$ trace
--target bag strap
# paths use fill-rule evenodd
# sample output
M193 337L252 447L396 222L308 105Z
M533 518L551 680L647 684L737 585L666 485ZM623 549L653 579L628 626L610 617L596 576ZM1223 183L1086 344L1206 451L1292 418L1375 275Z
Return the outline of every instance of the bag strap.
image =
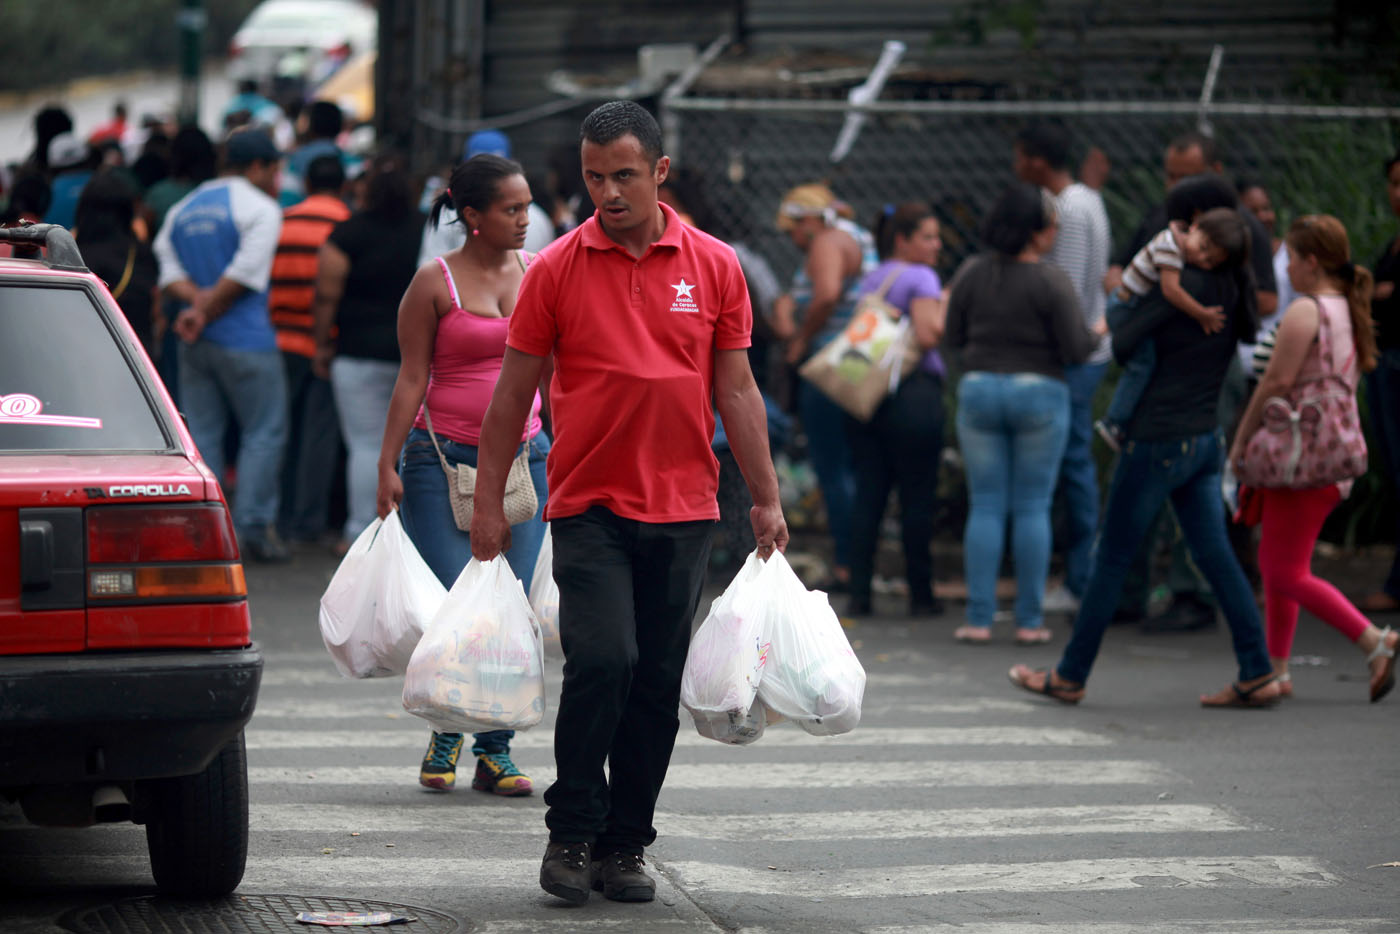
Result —
M1318 308L1319 322L1318 342L1319 346L1319 357L1323 362L1325 370L1324 378L1330 376L1340 382L1349 390L1355 390L1343 373L1350 369L1356 353L1354 342L1351 354L1340 369L1336 366L1330 316L1318 295L1310 294L1307 296L1314 301Z
M462 307L457 289L449 268L443 257L437 257L436 259L443 273L454 307L458 308Z
M440 461L442 467L445 472L451 473L452 469L446 460L433 429L428 407L425 400L421 408L429 434Z
M130 282L134 269L134 264L136 256L136 246L130 244L123 275L111 293L114 300L120 298L127 288Z
M523 273L526 270L530 261L529 255L523 250L515 251L517 260Z
M890 272L874 294L878 298L883 301L886 297L893 285L906 269L908 264L899 261L897 266Z

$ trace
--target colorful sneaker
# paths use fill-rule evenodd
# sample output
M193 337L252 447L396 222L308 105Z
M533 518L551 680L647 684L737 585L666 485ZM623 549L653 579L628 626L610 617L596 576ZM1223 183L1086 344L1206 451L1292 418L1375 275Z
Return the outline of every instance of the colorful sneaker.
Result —
M503 796L523 796L532 794L532 780L518 770L507 752L494 754L478 754L476 767L472 783L472 789L491 792Z
M433 732L428 747L421 765L419 781L422 786L439 791L451 791L455 785L456 766L463 746L463 733L443 733Z

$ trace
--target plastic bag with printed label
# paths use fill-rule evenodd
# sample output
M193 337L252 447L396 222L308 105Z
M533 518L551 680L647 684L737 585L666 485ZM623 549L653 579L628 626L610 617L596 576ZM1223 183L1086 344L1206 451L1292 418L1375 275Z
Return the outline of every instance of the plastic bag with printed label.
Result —
M812 735L834 735L850 731L859 723L866 676L824 592L807 590L781 553L775 552L767 561L766 573L757 581L763 589L765 609L763 635L768 644L768 657L758 689L758 697L775 713L792 720Z
M550 657L562 657L558 618L559 614L559 591L553 577L552 533L547 523L538 555L529 593L529 602L540 625L545 653Z
M760 737L768 720L767 711L754 700L768 660L768 644L763 632L765 617L763 579L769 575L764 561L752 552L727 589L713 601L706 618L691 640L681 683L681 703L691 714L700 735L729 744L749 744Z
M323 641L341 675L347 678L364 678L397 674L381 665L373 649L372 640L378 608L383 564L379 559L383 549L378 542L383 522L376 518L355 540L343 558L320 600L318 620Z
M371 640L371 649L380 667L395 674L404 673L423 632L440 608L447 595L447 590L421 556L403 527L398 510L393 510L385 520L374 548L381 575L381 591L375 615L375 624Z
M471 559L451 589L414 650L406 671L402 700L405 711L427 720L439 732L480 732L505 729L522 731L540 723L545 709L541 631L521 585L502 555L484 563Z

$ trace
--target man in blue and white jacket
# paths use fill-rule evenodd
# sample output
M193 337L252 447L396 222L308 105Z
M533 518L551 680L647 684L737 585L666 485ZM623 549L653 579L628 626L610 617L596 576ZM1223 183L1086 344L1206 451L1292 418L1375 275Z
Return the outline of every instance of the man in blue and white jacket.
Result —
M282 214L275 197L281 154L262 130L245 130L230 136L225 145L224 175L202 184L171 208L155 242L162 292L183 306L171 327L180 340L178 361L181 407L201 455L224 481L224 443L230 414L241 429L233 518L244 556L261 561L285 560L287 552L270 531L278 515L279 473L287 433L285 376L268 310L268 290L271 266L279 237Z

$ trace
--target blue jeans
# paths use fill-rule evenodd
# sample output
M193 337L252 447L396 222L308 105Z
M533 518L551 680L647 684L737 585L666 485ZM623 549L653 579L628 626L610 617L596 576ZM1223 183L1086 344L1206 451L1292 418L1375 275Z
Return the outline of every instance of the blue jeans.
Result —
M1366 376L1366 388L1372 428L1372 437L1389 481L1400 490L1400 349L1382 350L1377 368ZM1384 591L1400 601L1400 528L1397 528L1397 546L1391 568L1383 586Z
M1062 680L1085 684L1118 601L1125 576L1143 538L1164 502L1170 498L1196 565L1204 573L1227 619L1242 682L1268 674L1272 668L1254 595L1230 547L1219 485L1223 443L1218 430L1189 438L1156 442L1129 441L1120 452L1107 500L1104 524L1095 551L1094 565L1069 642L1056 669Z
M192 344L178 343L178 379L181 389L183 414L200 454L223 484L225 463L223 446L231 415L241 429L232 517L238 533L261 537L279 516L280 474L287 433L286 379L279 350L258 351L230 350L204 339Z
M409 433L401 457L400 470L404 491L399 511L405 530L421 555L445 587L450 589L472 555L469 534L456 527L449 499L447 481L428 432L415 426ZM545 529L542 517L547 498L546 461L551 443L543 431L528 442L531 474L539 504L535 518L511 527L511 547L505 554L507 561L528 592ZM474 754L506 753L515 731L501 730L475 734ZM476 466L478 448L437 436L448 464Z
M1155 341L1143 340L1123 367L1105 416L1107 421L1120 428L1126 427L1133 415L1142 396L1150 382L1156 366Z
M343 531L344 540L352 542L375 518L377 506L378 459L390 401L399 370L398 362L367 358L335 357L331 364L331 384L342 435L347 449L346 491L347 495L347 517Z
M1059 470L1059 492L1065 506L1066 522L1064 547L1065 585L1075 596L1081 596L1087 583L1091 562L1091 552L1098 523L1100 494L1095 463L1091 450L1093 427L1092 405L1096 390L1107 369L1107 363L1065 367L1065 378L1070 398L1068 436Z
M798 407L808 446L808 453L819 483L828 520L829 531L834 541L834 565L849 569L851 562L851 525L856 482L853 460L846 434L846 412L807 380L799 380Z
M991 626L996 607L995 587L1002 560L1007 516L1013 519L1013 552L1017 581L1015 615L1018 628L1033 628L1042 625L1041 605L1051 552L1050 503L1058 468L1065 448L1070 409L1069 390L1063 381L1033 373L1007 374L971 371L959 381L957 427L969 491L970 509L964 536L965 575L969 594L967 622L975 626Z

